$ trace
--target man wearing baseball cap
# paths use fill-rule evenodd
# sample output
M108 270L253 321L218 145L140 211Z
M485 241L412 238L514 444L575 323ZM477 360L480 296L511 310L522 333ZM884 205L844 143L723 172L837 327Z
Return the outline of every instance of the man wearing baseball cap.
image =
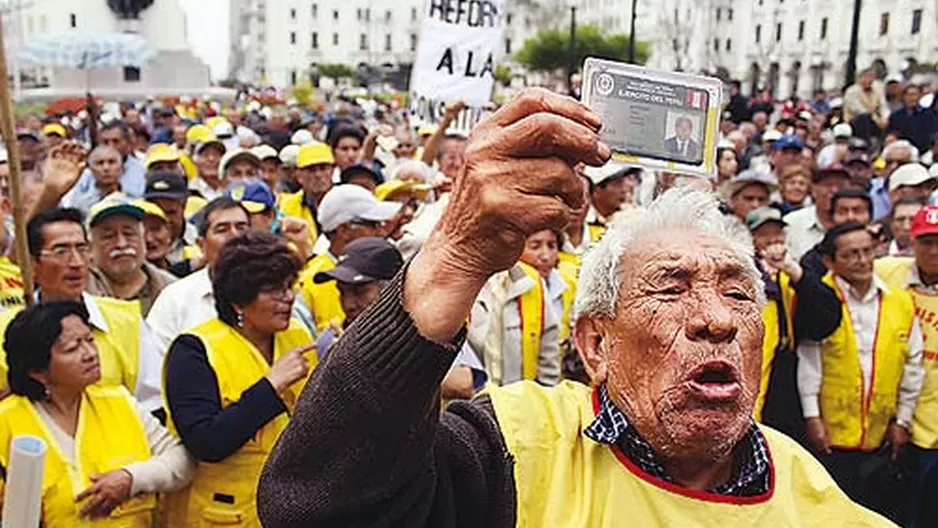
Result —
M220 161L219 167L219 171L225 183L229 184L233 182L251 178L259 178L261 170L261 160L251 150L239 148L235 148L227 151Z
M185 212L187 200L189 199L189 191L185 177L180 174L172 172L158 172L149 174L144 198L160 207L165 214L173 236L171 245L166 257L172 267L193 259L197 253L195 249L198 236L197 228L186 221Z
M802 140L799 136L792 134L783 134L773 145L771 155L772 175L772 179L777 182L778 176L784 172L787 167L801 163L804 144Z
M586 167L583 172L590 181L590 200L591 204L585 220L589 230L591 242L599 240L607 227L612 221L616 213L634 197L634 182L626 177L634 173L637 168L628 166L616 161L610 161L601 167Z
M176 172L184 175L183 167L180 162L180 153L175 146L164 143L158 143L150 146L146 153L144 165L148 172Z
M337 256L343 254L347 245L353 241L365 237L373 237L382 234L382 223L394 217L401 208L402 204L393 202L380 202L370 192L356 185L347 184L334 187L323 199L318 210L318 220L323 232L329 243L329 250L318 255L309 262L300 277L301 292L316 321L317 331L321 331L327 327L331 321L344 319L338 290L333 283L319 284L314 279L318 273L334 269L337 263Z
M903 198L918 198L927 200L932 191L938 186L938 179L931 175L927 169L918 163L908 163L897 168L888 178L888 185L890 202L894 204Z
M213 136L209 136L195 145L193 160L198 170L198 177L192 180L188 187L200 195L206 200L210 201L221 196L224 191L226 184L221 177L219 169L221 160L227 151L225 144Z
M261 170L259 176L267 185L271 191L276 192L278 188L280 176L280 169L281 161L279 157L278 151L268 144L261 144L250 150L261 161Z
M332 179L335 163L332 151L328 145L318 142L313 142L301 146L297 152L296 165L293 176L302 189L294 193L281 196L279 204L282 212L286 215L304 220L307 224L311 242L315 243L321 232L319 228L317 217L320 204L333 185Z
M875 261L875 271L891 288L906 289L912 296L921 326L925 343L925 351L922 365L925 372L921 393L912 418L910 458L917 463L917 483L912 487L915 491L910 506L910 526L930 526L938 516L938 505L934 505L933 493L938 485L938 396L938 319L938 206L929 205L923 208L913 218L910 233L914 258L902 257L885 257Z
M768 206L772 194L777 190L777 186L772 179L771 175L759 169L747 169L732 179L726 181L721 187L721 192L728 203L732 211L740 222L746 222L748 214L756 209Z

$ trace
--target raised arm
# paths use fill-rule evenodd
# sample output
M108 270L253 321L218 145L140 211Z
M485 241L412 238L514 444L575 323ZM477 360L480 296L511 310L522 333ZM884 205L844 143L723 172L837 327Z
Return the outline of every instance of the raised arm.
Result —
M258 510L265 526L446 526L459 525L498 526L513 514L514 490L504 489L511 480L510 462L492 415L465 405L439 419L439 387L463 339L463 327L476 295L489 276L516 263L528 233L564 226L571 208L579 207L584 195L571 166L582 160L595 166L609 158L609 149L598 140L599 118L574 100L539 90L527 92L477 127L470 138L465 171L458 180L447 212L418 255L369 310L359 317L330 353L305 388L290 423L266 465L258 489Z

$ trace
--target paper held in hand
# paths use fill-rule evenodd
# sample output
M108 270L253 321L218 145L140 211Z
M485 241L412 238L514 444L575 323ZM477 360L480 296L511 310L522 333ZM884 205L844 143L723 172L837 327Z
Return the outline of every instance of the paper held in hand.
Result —
M587 57L584 65L582 101L601 117L603 122L602 137L612 150L614 159L628 164L709 178L715 178L719 119L722 100L722 81L714 78L650 69L633 65Z

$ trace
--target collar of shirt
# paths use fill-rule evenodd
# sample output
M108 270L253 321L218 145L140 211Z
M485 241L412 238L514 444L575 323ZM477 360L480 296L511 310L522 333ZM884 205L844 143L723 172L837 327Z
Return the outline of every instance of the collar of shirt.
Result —
M598 225L607 226L612 217L604 217L596 210L594 206L590 205L589 209L584 222L585 226L594 225Z
M921 292L932 294L938 294L938 284L928 285L924 284L921 278L918 266L914 262L910 267L909 273L906 279L906 287L914 287Z
M82 301L89 314L89 323L94 327L104 332L107 332L109 328L105 319L96 302L95 297L83 291L82 296ZM41 291L37 289L34 293L33 297L35 302L41 302Z
M663 463L653 449L639 434L630 423L626 416L609 398L605 385L597 389L600 405L599 412L591 425L584 430L584 434L596 442L618 446L626 456L644 472L670 483L676 483L665 471ZM756 425L752 423L735 456L734 470L730 480L708 491L722 495L746 497L759 495L769 492L771 485L771 466L768 447L765 439Z
M566 281L564 281L559 272L554 268L546 281L547 292L549 300L555 300L561 297L568 288Z
M189 291L197 298L209 298L213 297L212 281L209 275L208 266L191 275L191 281L189 284Z
M864 304L873 302L881 292L889 292L888 286L878 277L874 274L872 279L871 286L867 292L863 296L858 296L855 290L849 283L839 276L835 275L834 280L840 290L844 295L848 295L855 301Z

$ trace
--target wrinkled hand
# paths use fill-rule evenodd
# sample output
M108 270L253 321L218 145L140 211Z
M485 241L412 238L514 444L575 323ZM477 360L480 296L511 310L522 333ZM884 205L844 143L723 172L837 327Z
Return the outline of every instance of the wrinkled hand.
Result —
M83 146L74 141L69 141L58 144L50 150L42 171L44 183L60 194L64 195L76 184L85 166L87 153Z
M568 222L571 210L581 208L584 197L581 184L572 167L582 161L592 165L601 165L610 157L610 150L600 139L598 132L601 125L598 115L572 99L543 90L529 90L481 123L473 131L467 148L465 172L457 179L449 206L434 235L448 250L468 276L486 278L515 264L521 254L527 235L546 229L561 229Z
M910 433L908 429L894 422L889 427L887 431L887 440L891 446L891 456L892 460L897 459L902 449L910 440Z
M806 432L808 439L811 444L818 452L830 455L831 451L827 434L826 427L820 417L814 417L806 419Z
M294 383L304 378L309 373L309 363L304 354L314 349L316 344L312 343L292 350L280 357L271 367L266 376L266 377L278 394L281 394Z
M122 468L103 474L90 474L91 486L77 495L75 502L89 499L80 512L81 517L88 516L92 518L107 517L111 511L129 498L133 481L131 474Z
M292 243L295 247L302 260L308 260L312 255L312 249L309 237L309 231L307 223L299 219L285 216L280 219L281 233L287 241Z

